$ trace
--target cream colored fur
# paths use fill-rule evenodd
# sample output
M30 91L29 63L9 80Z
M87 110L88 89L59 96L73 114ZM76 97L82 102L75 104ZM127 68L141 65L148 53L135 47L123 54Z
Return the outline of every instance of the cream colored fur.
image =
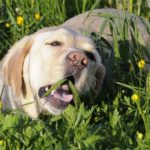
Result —
M39 31L34 34L25 37L19 41L15 43L13 47L9 51L3 61L1 76L1 85L4 85L4 90L2 94L2 100L4 109L20 109L24 111L33 118L37 118L42 111L46 110L55 115L59 114L65 109L59 109L54 107L48 102L38 96L38 91L41 87L49 84L52 85L65 77L66 63L66 57L70 52L75 51L81 51L79 52L87 51L92 52L97 62L93 62L89 58L87 67L84 68L79 78L76 82L75 85L80 94L84 94L92 88L98 93L101 87L103 80L105 72L105 68L101 63L101 59L98 53L95 48L94 44L91 39L82 35L82 34L66 27L55 27L53 28L46 28ZM46 44L54 41L59 41L64 44L60 46L51 46ZM99 83L96 82L99 81Z

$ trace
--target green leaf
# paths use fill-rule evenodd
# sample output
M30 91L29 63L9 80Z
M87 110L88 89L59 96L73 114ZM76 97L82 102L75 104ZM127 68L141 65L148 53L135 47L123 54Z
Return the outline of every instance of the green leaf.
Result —
M146 89L147 99L150 99L150 72L149 72L146 79Z
M63 113L64 118L65 118L70 125L70 127L74 126L78 113L75 107L71 105L69 105Z
M109 19L107 19L105 20L104 21L101 26L100 31L99 35L100 33L100 38L105 30L105 28L106 28L109 21Z
M112 13L101 12L94 15L105 18L114 18L112 19L118 18L119 19L123 17L119 15L114 14L116 13L112 14Z
M112 114L111 112L110 115L110 124L112 128L115 128L120 118L119 111L118 113L117 107Z
M31 126L27 127L24 134L25 134L28 139L30 139L33 135L33 131L31 127L29 127Z
M96 6L99 4L100 0L96 0L95 2L91 7L91 9L90 9L88 14L84 21L86 21L86 19L90 16L92 15L90 14L94 15L92 13Z
M126 84L118 82L115 83L119 85L120 85L129 89L134 90L139 90L141 93L142 88L133 86L131 85Z
M2 125L2 130L6 130L11 128L15 126L17 126L15 125L19 122L18 121L17 117L10 114L11 115L6 115L6 117L2 120L3 126Z
M93 107L89 110L86 110L86 112L84 116L84 117L86 120L84 124L84 128L87 128L85 127L89 126L91 119L93 115L94 111L97 107L97 105L96 105L92 106Z
M124 95L124 100L126 103L126 105L131 106L130 99L129 97L125 96Z
M120 54L118 42L119 41L116 29L114 25L113 26L113 37L114 47L115 57L119 59L121 59Z
M99 135L92 134L88 137L87 138L85 141L86 144L94 147L94 146L98 140L99 141L101 138L101 136Z
M119 103L120 93L118 93L115 98L113 102L113 105L116 107L118 107Z
M14 24L16 28L18 28L14 17L10 10L7 8L7 11L9 15L10 21L11 19L12 24Z
M75 123L75 126L78 126L79 125L82 118L83 113L84 109L84 106L85 105L81 104L79 110Z
M51 119L51 122L55 122L61 119L62 117L62 115L55 115L57 116L53 116Z

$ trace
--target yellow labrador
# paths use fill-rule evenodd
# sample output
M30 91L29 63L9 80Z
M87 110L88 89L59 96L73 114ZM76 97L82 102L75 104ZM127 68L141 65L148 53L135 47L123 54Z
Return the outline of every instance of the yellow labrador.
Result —
M46 110L55 115L60 114L67 106L67 105L73 101L73 96L69 89L68 82L66 82L53 91L48 96L43 98L43 95L49 88L60 80L63 79L71 80L74 84L78 91L81 95L89 91L91 88L98 92L101 88L101 84L103 80L105 72L105 69L101 62L101 58L95 48L94 44L91 39L72 29L65 27L55 27L51 28L46 28L39 31L29 36L25 37L16 43L14 45L3 60L1 77L4 84L4 88L2 94L2 100L4 109L19 109L24 110L30 117L37 118L40 113L44 110Z

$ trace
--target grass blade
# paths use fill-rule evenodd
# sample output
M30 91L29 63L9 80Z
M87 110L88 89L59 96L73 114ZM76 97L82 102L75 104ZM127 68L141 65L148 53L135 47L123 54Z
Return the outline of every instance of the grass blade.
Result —
M60 85L66 81L66 79L64 79L57 82L57 83L52 86L51 87L42 97L47 97L53 90L57 89Z
M69 81L69 86L73 94L74 100L74 101L76 108L78 108L79 104L81 104L81 103L78 92L77 93L77 89L76 89L71 81Z

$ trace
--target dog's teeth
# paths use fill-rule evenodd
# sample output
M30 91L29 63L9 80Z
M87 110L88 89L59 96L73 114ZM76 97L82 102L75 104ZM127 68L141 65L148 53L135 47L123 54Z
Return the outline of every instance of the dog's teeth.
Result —
M62 89L68 91L69 90L69 86L67 84L63 84L65 85L62 85Z
M48 91L50 89L47 87L45 87L45 91Z

